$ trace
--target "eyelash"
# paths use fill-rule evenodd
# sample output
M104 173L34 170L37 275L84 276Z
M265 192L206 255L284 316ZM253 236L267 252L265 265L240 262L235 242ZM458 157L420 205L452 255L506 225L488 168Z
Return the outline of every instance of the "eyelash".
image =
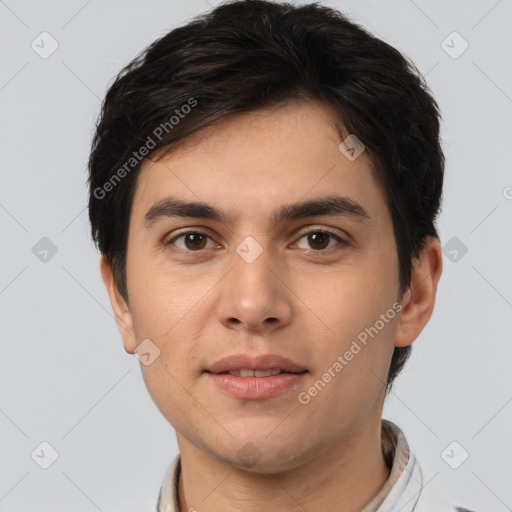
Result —
M321 229L314 229L301 234L298 240L300 241L303 238L311 234L316 234L318 233L329 236L337 240L338 244L327 249L321 249L317 250L313 249L305 249L307 252L315 254L329 254L334 251L338 250L350 244L348 242L332 231ZM175 241L190 234L195 234L207 237L207 238L212 239L209 235L203 232L194 230L188 230L177 235L165 243L166 246L170 246L174 244ZM177 248L177 250L181 251L188 255L204 253L205 249L200 249L196 251L189 250L187 249Z

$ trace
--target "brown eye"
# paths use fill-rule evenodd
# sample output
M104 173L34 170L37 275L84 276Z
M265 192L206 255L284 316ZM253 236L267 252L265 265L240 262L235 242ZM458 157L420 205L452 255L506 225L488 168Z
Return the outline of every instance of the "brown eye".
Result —
M197 233L190 233L185 235L184 240L185 245L187 248L192 250L205 248L206 242L206 238L204 235Z
M182 233L169 241L166 245L173 245L176 243L177 247L185 251L190 252L198 252L206 247L207 243L210 238L209 236L205 234L200 232L188 231L189 232ZM177 245L176 241L181 241L181 243Z
M337 246L344 246L349 244L333 233L325 231L318 231L311 231L307 233L303 234L300 240L306 239L307 245L306 247L300 247L307 250L328 252L328 250ZM333 241L337 241L338 243L332 244Z
M325 233L318 232L316 233L312 233L308 234L308 242L312 248L316 249L321 250L326 248L328 244L331 236Z

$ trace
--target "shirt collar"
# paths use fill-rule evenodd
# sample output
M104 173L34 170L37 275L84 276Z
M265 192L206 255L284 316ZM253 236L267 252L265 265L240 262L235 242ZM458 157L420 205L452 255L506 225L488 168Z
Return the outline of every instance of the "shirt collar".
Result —
M423 475L415 457L410 451L406 438L400 428L391 421L382 419L382 448L385 461L391 470L387 480L374 498L360 512L391 512L398 510L405 512L419 511L423 508L419 502L423 488ZM179 454L171 463L166 472L158 495L157 512L179 512L178 497L178 485L181 468L181 460Z

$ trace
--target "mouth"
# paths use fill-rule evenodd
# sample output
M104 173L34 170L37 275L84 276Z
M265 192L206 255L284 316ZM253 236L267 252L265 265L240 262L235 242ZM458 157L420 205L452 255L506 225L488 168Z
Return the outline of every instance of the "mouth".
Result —
M236 398L246 400L265 399L277 396L286 390L297 388L306 374L309 373L307 369L299 364L277 355L270 354L252 358L245 354L238 354L221 359L204 370L208 378L221 390L225 393Z
M253 357L246 354L235 354L223 358L217 361L205 369L206 373L217 374L229 374L241 377L267 377L281 373L289 373L296 374L305 372L307 369L301 365L281 356L273 354L269 354Z
M294 375L304 373L308 370L304 370L303 372L288 372L284 370L276 368L272 368L270 369L260 370L242 369L238 369L212 374L219 375L230 375L243 378L255 377L258 378L275 376L283 374L292 374ZM213 372L206 371L206 373L211 373Z

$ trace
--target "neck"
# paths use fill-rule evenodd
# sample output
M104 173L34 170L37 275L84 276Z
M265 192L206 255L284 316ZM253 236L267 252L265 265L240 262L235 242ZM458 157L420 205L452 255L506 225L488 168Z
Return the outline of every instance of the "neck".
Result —
M182 470L179 482L179 492L180 512L194 511L211 512L221 510L228 512L240 511L255 512L263 508L287 512L303 510L358 512L377 494L389 476L390 470L386 465L382 451L380 417L377 422L361 424L335 445L320 453L316 452L305 461L288 471L276 473L259 473L233 467L210 453L204 452L178 434Z

